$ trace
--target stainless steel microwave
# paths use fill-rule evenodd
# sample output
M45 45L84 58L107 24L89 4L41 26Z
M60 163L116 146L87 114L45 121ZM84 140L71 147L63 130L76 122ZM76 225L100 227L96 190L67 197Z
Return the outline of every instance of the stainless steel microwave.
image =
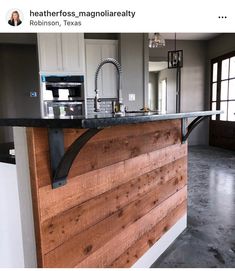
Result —
M41 97L43 116L47 117L49 116L53 117L54 116L58 117L59 116L76 116L83 115L85 111L84 84L84 76L78 75L58 75L60 76L52 75L46 76L41 76L41 93L42 97Z

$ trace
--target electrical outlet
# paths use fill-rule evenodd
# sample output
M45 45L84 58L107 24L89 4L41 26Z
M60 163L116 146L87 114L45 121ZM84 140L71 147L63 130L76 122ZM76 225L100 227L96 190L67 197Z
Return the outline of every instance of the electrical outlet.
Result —
M129 94L129 101L135 101L135 94Z

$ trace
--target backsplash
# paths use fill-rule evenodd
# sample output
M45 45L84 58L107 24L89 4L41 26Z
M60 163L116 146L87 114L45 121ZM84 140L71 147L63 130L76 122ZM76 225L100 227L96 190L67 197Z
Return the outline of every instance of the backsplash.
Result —
M100 112L103 113L112 113L112 99L108 99L103 101L103 99L100 103ZM87 101L87 113L94 113L94 99L92 98L88 98Z

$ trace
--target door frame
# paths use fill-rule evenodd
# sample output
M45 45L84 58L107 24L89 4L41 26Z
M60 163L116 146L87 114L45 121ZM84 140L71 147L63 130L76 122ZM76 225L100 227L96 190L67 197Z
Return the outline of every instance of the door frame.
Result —
M228 149L235 150L235 121L228 121L220 120L220 115L216 115L216 119L214 120L210 117L209 134L209 143L210 145L224 148ZM212 96L213 90L213 65L214 63L218 63L217 72L217 82L216 105L216 110L220 110L220 104L221 86L221 82L224 80L221 80L221 75L222 61L228 58L235 57L235 50L230 52L222 55L218 57L212 59L210 65L211 69L210 76L210 108L212 111L212 104L213 100ZM228 80L232 80L229 77ZM229 100L230 99L225 100L228 102Z

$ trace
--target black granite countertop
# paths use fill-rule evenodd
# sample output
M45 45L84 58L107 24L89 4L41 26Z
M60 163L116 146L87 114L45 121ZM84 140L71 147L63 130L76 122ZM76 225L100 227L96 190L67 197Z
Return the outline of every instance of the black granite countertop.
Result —
M59 128L103 128L117 125L128 124L141 123L146 122L166 120L175 119L190 118L194 118L200 116L210 116L216 114L220 114L223 112L216 109L216 111L199 111L195 112L173 113L162 114L149 112L147 113L127 113L123 116L119 116L112 114L90 114L82 116L72 117L50 118L23 118L0 118L0 126L9 126L32 127L36 127Z

